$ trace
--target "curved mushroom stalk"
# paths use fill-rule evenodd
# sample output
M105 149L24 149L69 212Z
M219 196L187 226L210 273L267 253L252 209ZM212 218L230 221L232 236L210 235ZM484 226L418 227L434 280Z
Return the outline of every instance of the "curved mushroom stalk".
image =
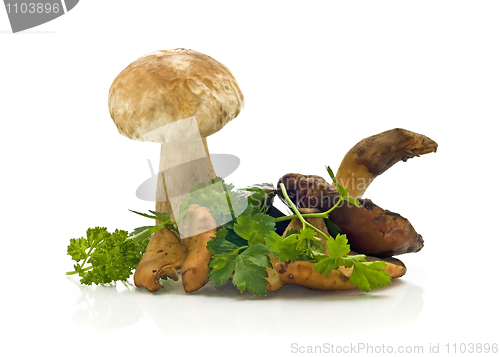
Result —
M151 293L162 288L162 286L159 282L160 278L167 276L177 281L178 279L177 269L181 268L187 253L179 239L172 231L165 227L159 231L155 232L152 236L148 245L146 251L138 265L134 274L134 282L137 287L146 287Z
M183 284L185 292L192 292L197 290L204 286L209 280L209 262L212 256L206 247L209 240L216 235L216 223L208 208L193 204L188 207L188 212L180 222L180 228L181 232L184 237L183 242L187 249L187 255L182 265L181 270Z
M362 140L349 150L343 159L337 172L336 178L342 186L349 189L349 196L356 198L361 198L368 187L375 178L384 172L396 163L402 161L425 154L437 151L438 144L426 136L409 131L404 129L396 128L369 137Z

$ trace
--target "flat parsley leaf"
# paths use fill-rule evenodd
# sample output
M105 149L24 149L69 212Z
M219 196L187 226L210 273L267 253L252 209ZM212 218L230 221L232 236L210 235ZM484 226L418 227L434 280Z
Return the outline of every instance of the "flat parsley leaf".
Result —
M228 231L224 226L223 228L217 232L216 237L212 237L207 244L207 248L214 256L219 255L230 255L238 249L240 248L230 241L226 240L226 236Z
M269 251L265 244L257 244L250 247L241 253L240 257L247 259L254 264L258 266L265 267L271 267L270 261L268 255Z
M216 256L214 255L211 259L208 266L212 268L209 275L209 281L214 281L216 285L219 286L228 280L229 280L235 269L237 255L222 255Z
M325 257L318 262L315 267L315 270L322 274L328 275L334 270L338 269L342 265L346 264L346 267L351 267L352 264L347 255L350 251L350 246L348 243L346 235L342 235L338 234L335 239L331 237L327 237L327 245L330 255L329 257ZM363 262L365 256L362 256Z
M225 226L218 231L216 237L212 237L207 244L207 248L213 255L209 263L211 268L209 280L214 282L218 286L230 279L234 271L232 283L242 292L247 289L249 293L259 295L265 295L266 291L267 281L263 278L267 277L266 267L271 267L270 261L268 256L269 252L267 246L261 243L255 243L259 240L251 233L249 226L245 226L244 219L241 225L235 224L234 227L243 227L243 231L249 239L249 241L236 235L236 233ZM231 232L248 245L238 246L227 239ZM267 234L275 234L274 230L270 230ZM251 214L245 214L250 218Z
M339 235L335 239L328 237L327 242L327 246L330 253L330 257L326 257L317 262L314 269L321 274L327 275L341 266L349 268L354 266L350 279L351 284L356 285L362 290L367 292L371 289L373 289L390 284L391 280L390 276L387 272L383 271L386 267L386 263L382 261L366 262L365 255L347 255L350 251L350 246L345 235Z
M234 230L236 234L247 241L250 246L257 244L265 244L265 237L275 231L275 219L272 217L257 210L253 210L251 214L246 213L246 212L237 217L236 222L234 225Z
M347 239L346 235L345 234L343 235L339 235L334 239L330 237L332 239L327 239L327 246L331 257L335 258L339 258L344 256L348 254L350 251L350 246Z
M391 277L387 272L383 271L387 265L384 261L374 261L372 262L355 262L353 271L349 281L354 285L357 285L358 288L366 292L370 291L372 289L376 289L380 287L385 286L391 283Z
M268 256L269 252L264 244L257 244L247 249L241 254L237 256L236 261L233 280L233 283L241 293L246 289L249 293L257 295L265 295L267 291L266 288L267 282L264 278L268 276L266 268L271 266Z

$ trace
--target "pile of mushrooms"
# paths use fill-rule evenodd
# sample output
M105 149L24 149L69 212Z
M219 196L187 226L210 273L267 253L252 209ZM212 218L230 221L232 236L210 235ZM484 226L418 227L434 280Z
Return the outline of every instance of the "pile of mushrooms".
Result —
M341 185L349 189L349 196L359 199L359 207L344 201L330 213L329 218L348 236L352 254L365 254L367 261L381 260L387 263L386 270L392 278L398 278L406 274L406 268L402 261L392 256L406 253L417 252L423 248L423 237L417 233L409 221L397 213L383 209L368 199L362 199L364 192L374 179L399 161L405 162L410 158L437 151L437 143L426 136L403 129L397 128L363 139L347 152L335 176ZM333 290L341 290L355 288L348 280L353 270L342 267L326 276L314 271L314 263L299 261L291 262L281 262L274 260L273 267L267 274L272 278L268 280L268 290L274 291L286 284L301 285L312 289ZM339 198L335 186L329 183L321 177L312 175L286 174L278 181L278 186L283 183L291 199L302 213L324 212L334 206ZM309 223L328 234L326 225L323 218L308 218ZM293 219L283 234L291 229L299 230L303 224L297 219ZM319 238L323 239L322 235L316 234ZM288 203L280 196L285 204ZM276 275L279 280L273 279Z
M206 137L218 131L239 114L244 105L244 99L235 78L225 66L208 56L192 50L177 49L154 52L141 57L132 63L117 76L109 90L109 111L119 133L133 140L161 143L160 165L156 190L156 212L171 213L172 222L179 217L179 208L190 189L200 182L209 183L215 176L208 149ZM365 254L367 260L384 260L387 265L386 270L392 278L402 277L406 272L404 264L392 255L419 251L423 245L422 237L417 234L407 219L396 213L380 208L369 199L361 199L366 189L374 179L397 162L437 150L437 144L431 139L404 129L393 129L362 140L345 155L336 176L341 185L349 189L351 197L358 198L361 203L359 207L343 202L329 216L348 235L353 254ZM155 292L161 288L160 279L167 277L178 281L180 271L185 292L196 291L208 282L211 255L206 246L211 237L215 236L217 224L207 208L193 203L177 224L178 232L165 228L153 234L144 255L135 272L134 279L135 285ZM355 288L349 281L353 268L342 267L325 276L314 271L314 263L305 261L283 262L270 253L272 267L268 268L267 291L275 291L287 284L301 285L311 289L342 290ZM282 183L300 211L304 213L327 211L339 198L335 187L320 177L295 174L286 174L278 181ZM328 235L328 231L324 218L307 218L308 222ZM299 230L303 224L297 219L292 219L284 234L291 229Z

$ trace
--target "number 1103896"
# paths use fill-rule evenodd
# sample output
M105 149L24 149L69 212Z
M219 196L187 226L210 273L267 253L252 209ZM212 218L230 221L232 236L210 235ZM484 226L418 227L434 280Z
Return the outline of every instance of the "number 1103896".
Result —
M445 352L454 354L459 353L465 354L466 353L480 354L483 353L487 354L488 353L492 353L496 354L499 351L497 343L489 344L491 343L452 343L454 344L447 343L445 346L447 351Z
M26 13L32 14L39 13L37 14L46 13L58 13L61 11L60 7L58 3L14 3L12 4L10 3L5 4L8 14L14 13L15 14L28 14Z

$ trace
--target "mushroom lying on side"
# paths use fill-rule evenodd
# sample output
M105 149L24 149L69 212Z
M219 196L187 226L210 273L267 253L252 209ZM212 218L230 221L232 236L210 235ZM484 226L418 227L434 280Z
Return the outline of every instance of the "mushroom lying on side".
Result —
M352 249L362 254L384 257L419 251L423 246L423 240L407 219L396 213L381 208L368 199L360 199L360 206L358 207L344 201L330 213L330 219L342 229L347 235ZM335 205L339 197L338 192L327 182L322 177L311 175L288 174L279 179L278 185L283 182L291 200L300 208L317 208L321 211L326 211ZM286 203L279 191L278 196Z
M168 276L177 282L178 278L177 270L182 266L187 253L176 234L166 227L156 232L152 236L148 245L146 251L136 269L134 276L134 282L137 287L146 287L151 293L162 288L162 286L159 282L160 278Z
M314 270L316 263L305 261L284 262L280 261L274 265L280 279L285 283L295 285L303 286L310 289L317 290L346 290L355 288L356 286L351 284L348 277L338 270L333 270L329 275L324 275Z
M349 282L354 267L348 268L341 266L327 275L321 274L314 270L315 263L304 261L285 262L279 261L272 261L273 266L272 273L278 276L284 285L289 284L303 286L310 289L321 290L347 290L357 287ZM389 258L383 259L369 256L365 256L366 261L385 261L387 266L384 270L393 278L398 278L402 276L406 273L406 267L400 260L393 258ZM315 218L305 218L308 222L328 235L329 234L323 218L319 217ZM299 219L293 219L283 234L284 236L291 229L299 231L302 227L302 224ZM298 209L302 213L314 213L320 211L316 209ZM330 255L327 248L324 254ZM317 236L324 239L318 232ZM268 291L274 291L278 289L272 290L268 287ZM351 251L350 254L359 254ZM279 286L275 283L274 286Z
M347 290L355 288L356 285L351 284L349 279L352 273L353 268L346 268L342 266L325 276L314 270L316 263L305 261L284 262L280 261L273 266L281 281L288 284L303 286L309 289L316 290ZM371 257L366 257L367 261L381 260L386 262L387 266L384 271L388 272L391 278L397 278L402 276L406 272L406 268L402 262L394 258L382 259Z

